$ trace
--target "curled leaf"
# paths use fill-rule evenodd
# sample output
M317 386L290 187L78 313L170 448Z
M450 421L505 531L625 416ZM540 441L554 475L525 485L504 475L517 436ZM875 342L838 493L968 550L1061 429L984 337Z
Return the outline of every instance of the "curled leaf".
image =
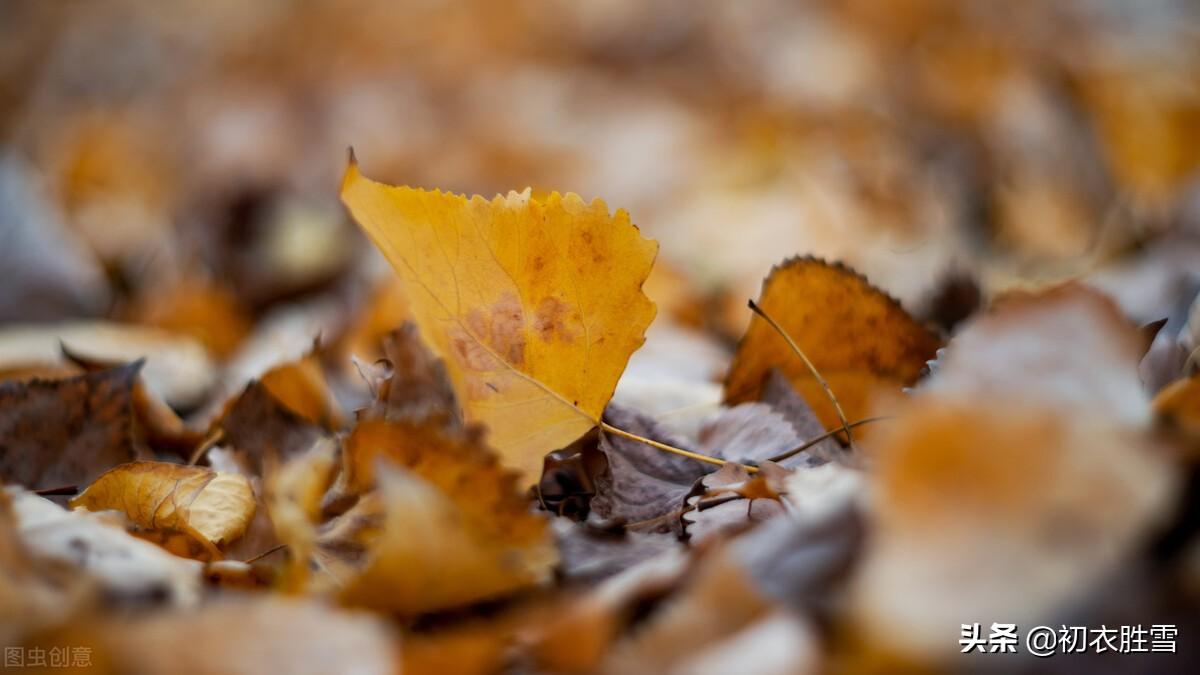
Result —
M248 480L239 474L220 473L207 468L160 462L132 462L115 467L102 475L82 493L70 501L71 507L82 507L92 511L115 510L122 512L137 526L150 531L177 531L190 535L215 557L220 557L218 546L232 542L243 535L255 511L255 499Z

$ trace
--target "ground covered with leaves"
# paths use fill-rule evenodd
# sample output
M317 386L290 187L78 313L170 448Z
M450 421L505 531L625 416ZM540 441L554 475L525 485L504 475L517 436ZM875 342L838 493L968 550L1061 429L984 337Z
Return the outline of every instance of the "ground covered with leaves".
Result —
M160 3L108 0L0 6L0 640L7 670L88 673L456 673L1189 672L1200 658L1200 59L1198 11L1185 3L867 2L490 2ZM1007 624L1102 638L1047 659L995 649ZM1153 629L1139 650L1120 627Z

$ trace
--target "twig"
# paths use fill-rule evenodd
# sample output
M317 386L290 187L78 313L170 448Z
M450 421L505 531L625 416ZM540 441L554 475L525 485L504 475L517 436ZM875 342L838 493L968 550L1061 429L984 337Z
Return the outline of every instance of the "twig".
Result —
M841 406L829 385L810 360L793 339L782 327L751 299L748 303L749 308L768 323L787 343L790 347L800 358L804 363L809 371L821 385L836 411L842 426L840 430L845 432L848 443L853 450L854 442L850 430L850 425Z
M772 457L767 461L776 462L780 462L802 452L842 431L840 428L829 431L803 443L799 446ZM877 417L867 418L850 423L847 426L851 428L873 422L893 419L889 416L879 416Z
M287 548L287 544L280 544L272 548L251 558L244 561L244 564L251 564L260 560L274 553Z
M64 486L34 490L34 494L41 496L75 496L79 491L79 485L67 485Z

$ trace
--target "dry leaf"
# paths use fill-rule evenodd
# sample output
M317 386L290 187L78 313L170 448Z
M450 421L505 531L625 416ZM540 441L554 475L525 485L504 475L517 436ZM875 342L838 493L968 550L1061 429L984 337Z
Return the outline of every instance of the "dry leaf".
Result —
M403 279L421 335L445 361L468 422L484 423L503 461L520 470L526 482L534 482L547 452L565 446L597 424L631 353L643 343L643 333L655 315L654 306L640 290L655 258L657 244L642 237L623 210L612 215L600 200L588 204L574 194L534 198L524 192L488 200L383 185L362 177L352 160L342 183L342 200Z
M395 675L398 671L399 647L387 625L379 619L362 613L333 608L316 601L260 597L222 600L190 612L169 612L152 616L83 621L37 643L42 648L69 646L89 648L93 667L83 671L107 675L165 673L184 675L259 675L270 672L321 675L338 672L366 675Z
M624 571L651 558L680 549L681 545L675 536L658 533L648 533L622 530L617 532L603 531L562 518L554 518L552 524L558 543L561 573L566 580L581 582L595 582Z
M132 444L133 412L132 407L133 391L141 366L140 362L118 368L55 381L9 382L0 384L0 480L37 489L54 488L69 485L87 485L108 468L138 457Z
M678 514L695 481L711 471L711 467L694 460L660 451L641 442L601 432L598 451L608 460L590 475L596 491L590 502L591 511L601 518L616 521L631 527L652 531L665 532L679 529ZM616 405L610 405L604 418L617 427L650 439L687 449L689 444L671 435L649 418Z
M233 542L244 534L255 512L255 497L247 479L239 474L220 473L207 468L158 462L133 462L112 468L69 503L74 507L83 507L92 511L115 510L123 512L135 525L150 531L179 531L194 537L215 559L220 557L219 546Z
M341 596L348 603L409 616L466 605L495 598L548 580L557 558L543 520L530 513L506 515L491 508L498 505L475 503L470 492L448 496L431 483L404 469L387 470L380 476L385 515L382 533L372 547L362 572L347 584Z
M329 436L326 430L294 413L270 393L262 382L250 382L240 395L228 404L224 413L214 424L213 431L220 430L222 442L229 445L237 455L237 461L247 474L263 476L264 464L271 461L282 463L307 451L316 444Z
M375 385L375 400L370 408L359 412L359 417L399 421L422 422L444 417L443 423L451 427L461 427L457 414L457 402L442 362L435 359L421 342L415 325L409 322L383 337L382 343L389 374Z
M129 311L130 321L158 327L176 334L191 336L206 346L212 354L219 358L229 357L251 332L252 322L237 295L225 287L198 279L183 280L168 289L155 288Z
M937 337L910 317L897 302L868 283L863 277L845 267L811 258L793 258L776 267L764 282L758 305L790 335L825 379L851 422L867 417L872 398L883 392L897 392L915 382L927 360L932 359L940 343ZM827 429L837 428L841 423L825 391L784 339L757 315L742 339L725 382L725 399L731 403L761 400L764 381L772 368L782 371L817 414Z
M265 372L258 380L268 393L288 410L308 422L331 430L341 425L341 416L329 387L314 346L313 351L298 360L278 365Z
M764 403L747 403L724 409L706 423L699 431L696 451L702 454L736 462L756 464L793 449L803 443L805 439L797 435L793 425L782 415ZM784 463L793 464L805 461L803 454L788 459Z
M1152 403L1155 414L1165 423L1179 429L1193 439L1200 439L1200 373L1189 378L1178 380L1165 388L1155 397Z
M17 535L26 551L36 560L39 572L51 575L58 569L64 580L54 585L70 589L66 581L84 579L95 583L104 598L122 606L141 607L163 604L193 605L199 600L201 564L173 555L159 547L130 535L119 524L101 514L66 510L46 499L30 493L9 488Z
M989 398L977 404L925 394L912 402L904 415L885 426L870 447L876 463L872 537L856 593L857 610L870 638L911 654L946 655L958 647L944 640L944 627L966 616L1003 616L1019 625L1043 622L1064 603L1076 599L1126 559L1169 504L1175 481L1165 455L1142 431L1124 426L1120 419L1010 401L999 407Z
M982 405L996 405L1001 401L1040 401L1063 412L1107 416L1135 426L1149 421L1148 401L1137 370L1145 347L1141 331L1123 317L1114 302L1099 292L1079 284L1069 284L1034 293L1014 293L997 300L993 309L967 323L934 363L935 373L920 389L953 399L970 399Z
M216 369L204 346L190 337L150 327L97 321L93 322L69 322L43 326L31 325L9 325L0 330L0 371L16 366L58 366L68 360L64 348L74 356L95 362L112 363L130 363L144 358L145 364L142 374L151 390L171 405L183 408L197 405L213 385L216 378Z

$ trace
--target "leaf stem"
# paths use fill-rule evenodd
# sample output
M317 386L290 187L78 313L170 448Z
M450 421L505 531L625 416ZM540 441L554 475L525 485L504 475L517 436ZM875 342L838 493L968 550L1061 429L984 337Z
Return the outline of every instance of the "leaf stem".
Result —
M767 461L780 462L802 452L842 431L840 428L829 431L803 443L803 444L772 457ZM848 424L847 426L852 428L873 422L893 419L889 416L879 416L859 420Z
M698 461L718 466L722 466L731 462L679 448L632 433L611 425L601 420L599 426L603 431L648 445L657 449ZM757 471L756 467L742 465L748 472L753 473Z
M786 341L789 346L803 362L809 371L820 384L834 407L842 426L840 430L845 432L850 448L854 449L854 442L850 430L851 426L847 420L844 412L830 386L811 361L787 332L759 306L751 299L748 303L749 308L756 314L763 319Z

